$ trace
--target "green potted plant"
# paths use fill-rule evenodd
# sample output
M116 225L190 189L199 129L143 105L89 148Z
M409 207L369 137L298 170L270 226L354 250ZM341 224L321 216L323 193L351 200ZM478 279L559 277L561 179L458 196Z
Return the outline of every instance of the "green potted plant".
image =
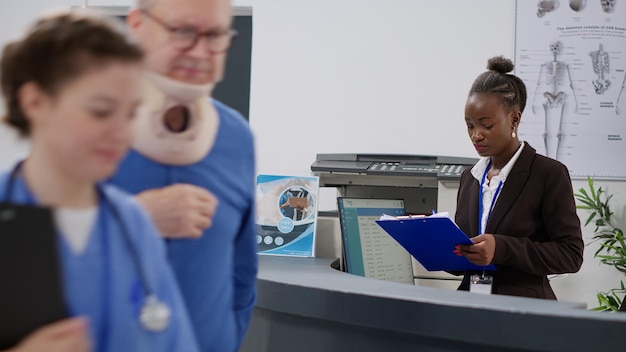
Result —
M613 267L622 273L626 275L626 244L623 231L612 222L612 217L613 213L610 209L609 202L613 195L607 193L600 187L595 189L592 177L588 177L588 190L581 188L574 195L579 202L578 209L582 209L591 211L585 222L585 226L589 225L593 220L595 225L594 235L591 240L599 243L599 247L593 257L599 258L601 263ZM599 311L618 311L622 305L624 295L626 291L623 281L620 281L619 287L605 292L597 292L599 306L592 309Z

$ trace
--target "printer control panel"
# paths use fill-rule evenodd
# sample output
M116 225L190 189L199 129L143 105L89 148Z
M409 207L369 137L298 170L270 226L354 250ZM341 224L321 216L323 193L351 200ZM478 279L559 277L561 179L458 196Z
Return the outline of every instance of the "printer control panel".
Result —
M365 176L389 176L422 177L453 181L458 180L465 169L472 166L478 159L471 158L419 155L397 155L375 154L318 154L316 159L311 166L311 171L323 177L327 177L331 174L349 174Z
M453 164L438 164L432 165L414 164L399 162L373 162L367 169L366 173L368 174L408 176L435 176L439 178L459 178L464 170L468 167L467 165Z
M420 176L429 175L433 176L437 174L438 170L431 165L415 164L411 164L400 162L373 162L370 166L367 171L368 174L402 175L411 175Z
M439 164L435 166L438 170L438 178L460 178L461 175L466 168L471 166L466 165L452 164Z

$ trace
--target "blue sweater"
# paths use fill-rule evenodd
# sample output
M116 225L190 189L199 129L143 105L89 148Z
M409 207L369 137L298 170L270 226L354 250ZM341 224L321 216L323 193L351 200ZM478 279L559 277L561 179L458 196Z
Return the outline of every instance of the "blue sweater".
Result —
M255 173L253 139L247 123L240 114L214 99L214 104L219 114L219 127L214 146L203 160L188 166L171 166L158 163L132 150L122 163L112 182L130 192L135 193L179 183L185 183L203 187L215 195L219 202L211 227L205 231L200 239L168 240L168 249L170 260L187 305L201 350L225 352L237 350L246 331L255 301L256 294L255 287L257 268L257 249L255 225Z
M88 316L90 332L95 352L135 351L140 352L198 351L188 315L174 276L167 262L166 250L152 222L131 196L112 186L104 186L102 192L106 195L107 203L100 199L97 217L84 252L80 254L73 253L64 237L57 233L57 239L64 293L70 316ZM139 314L145 298L145 291L141 284L139 270L143 270L147 281L160 300L168 305L172 313L169 325L164 331L156 333L145 330L139 322ZM19 204L38 204L22 179L17 178L11 191L10 201ZM8 200L6 193L8 175L3 173L0 177L0 200ZM138 257L134 258L125 237L128 234ZM111 206L118 210L119 218L115 216ZM129 231L124 235L121 221ZM135 259L140 263L141 268L137 267Z

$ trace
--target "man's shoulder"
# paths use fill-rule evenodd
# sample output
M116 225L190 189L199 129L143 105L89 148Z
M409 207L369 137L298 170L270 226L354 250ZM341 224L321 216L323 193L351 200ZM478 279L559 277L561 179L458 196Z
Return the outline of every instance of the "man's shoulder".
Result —
M249 125L247 120L243 116L240 112L218 100L213 98L212 101L213 104L217 110L219 115L222 117L222 120L228 120L225 122L236 124L236 126L245 129L249 129Z
M0 183L4 184L5 183L7 182L10 176L10 170L1 170L0 173Z
M248 145L252 145L253 136L248 122L239 112L225 104L213 98L212 102L219 114L220 118L220 134L225 134L230 137L227 139L235 140L241 143L241 142L248 141Z

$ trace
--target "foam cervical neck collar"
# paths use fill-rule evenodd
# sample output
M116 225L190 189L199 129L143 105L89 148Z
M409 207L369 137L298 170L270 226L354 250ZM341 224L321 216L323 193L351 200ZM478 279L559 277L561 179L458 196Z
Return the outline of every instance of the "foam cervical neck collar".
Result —
M219 120L217 111L211 103L210 98L214 85L193 85L179 82L153 72L146 71L144 78L142 104L138 110L133 126L135 134L133 144L133 148L141 154L158 162L169 165L188 165L197 162L206 156L212 147L218 130ZM189 118L186 128L180 132L170 131L166 126L164 119L165 114L170 108L181 106L187 109Z

